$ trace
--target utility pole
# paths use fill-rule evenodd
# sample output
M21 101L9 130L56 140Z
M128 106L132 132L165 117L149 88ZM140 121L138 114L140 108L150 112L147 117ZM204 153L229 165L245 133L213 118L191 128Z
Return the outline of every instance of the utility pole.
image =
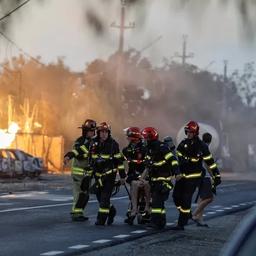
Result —
M182 60L182 65L184 66L186 63L186 59L192 58L194 57L194 53L191 53L187 54L187 40L188 36L187 35L183 35L182 38L183 38L182 49L182 54L180 54L177 52L175 52L174 57L179 58L183 59Z
M227 81L227 76L228 62L227 60L224 60L224 74L223 72L224 79L224 83L228 82Z
M135 28L135 24L134 22L130 22L129 25L125 25L125 16L126 0L121 0L121 6L122 4L121 10L121 14L120 25L117 25L114 21L111 25L111 27L116 28L120 30L119 41L119 46L118 51L119 53L123 53L124 45L124 33L125 29L131 29Z

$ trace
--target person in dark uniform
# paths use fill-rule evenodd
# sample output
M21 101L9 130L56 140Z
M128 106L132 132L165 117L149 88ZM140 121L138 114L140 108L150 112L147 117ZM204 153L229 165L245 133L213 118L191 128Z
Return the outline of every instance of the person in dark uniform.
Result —
M220 173L207 145L198 137L199 133L199 126L195 121L190 121L184 128L187 138L180 142L177 148L177 155L179 160L180 170L183 178L176 182L173 194L174 203L179 211L178 225L170 229L177 230L184 230L184 226L187 225L188 220L192 217L191 210L191 204L193 195L196 189L199 185L203 174L203 168L202 163L204 161L213 175L213 179L215 186L219 185L221 181Z
M176 158L165 143L161 142L158 138L159 137L158 133L156 129L152 127L147 127L142 130L142 135L145 141L147 146L146 165L146 169L143 173L141 179L144 179L148 174L150 183L151 191L152 202L150 226L157 229L162 229L166 224L166 217L165 202L168 198L170 191L173 187L171 180L173 175L180 175L179 169L178 162Z
M106 122L102 122L97 128L97 137L94 139L91 151L92 157L91 165L93 167L96 186L96 196L99 203L99 208L97 218L95 225L105 225L106 221L109 226L113 223L116 212L115 207L111 204L110 200L115 184L115 178L118 171L121 178L121 184L124 184L126 175L123 163L123 157L119 150L119 145L111 136L111 128Z

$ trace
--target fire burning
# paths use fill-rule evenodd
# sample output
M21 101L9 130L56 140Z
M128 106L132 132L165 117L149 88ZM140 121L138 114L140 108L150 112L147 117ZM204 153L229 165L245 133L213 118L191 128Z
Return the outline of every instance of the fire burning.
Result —
M0 129L0 148L8 148L14 140L17 132L20 128L17 123L13 122L11 122L7 130L5 129Z

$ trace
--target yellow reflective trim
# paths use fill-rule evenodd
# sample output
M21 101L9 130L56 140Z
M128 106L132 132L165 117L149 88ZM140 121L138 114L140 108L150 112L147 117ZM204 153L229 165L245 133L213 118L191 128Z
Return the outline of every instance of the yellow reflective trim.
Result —
M72 211L72 213L83 213L83 209L81 208L73 208Z
M83 154L83 157L86 158L88 157L88 154Z
M152 208L151 213L164 214L166 213L166 210L161 208Z
M213 177L222 177L220 176L222 175L218 174Z
M121 158L122 156L122 154L120 153L118 153L113 156L116 158Z
M163 157L167 160L172 157L173 157L173 154L170 152L168 153Z
M202 172L193 174L185 175L187 174L182 174L183 177L188 178L192 178L201 177L202 173L200 173Z
M83 145L80 147L82 150L83 151L86 153L88 153L89 152L85 145Z
M119 171L121 169L125 169L125 166L123 165L119 165L118 167Z
M193 162L197 162L201 159L197 158L191 158L189 159Z
M99 156L96 154L92 154L92 158L95 159Z
M76 156L80 155L79 154L79 152L75 149L72 150L72 151L75 155Z
M151 213L157 213L161 214L162 213L162 209L160 208L152 208Z
M164 185L171 190L173 187L173 185L166 182L164 182Z
M98 157L102 157L104 159L109 159L110 157L111 156L106 154L102 154Z
M174 160L171 162L172 166L177 165L178 165L178 161L176 160Z
M171 180L171 176L167 177L163 177L153 178L150 180L155 181L170 181Z
M191 209L183 209L181 206L179 210L184 213L190 213Z
M167 162L164 160L157 162L152 165L156 166L161 166L165 164Z
M99 212L104 213L109 213L109 208L99 208Z
M71 168L72 174L84 175L84 169L76 167L73 167Z
M215 163L210 166L208 167L211 169L217 168L217 164Z
M176 152L178 156L183 156L181 152L177 151Z
M203 156L203 160L210 160L212 158L212 154L209 155L204 157Z

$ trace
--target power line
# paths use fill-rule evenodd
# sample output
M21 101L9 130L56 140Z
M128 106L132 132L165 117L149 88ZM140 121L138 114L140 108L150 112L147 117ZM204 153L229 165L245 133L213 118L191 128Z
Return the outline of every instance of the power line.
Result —
M30 1L31 0L28 0L24 2L18 6L14 9L12 10L8 13L4 15L4 16L0 18L0 22L1 21L12 14L13 13L19 9Z
M11 43L21 52L26 56L28 57L38 64L43 65L45 65L39 61L35 58L26 52L22 49L12 40L1 31L0 30L0 35L5 38L5 39Z

